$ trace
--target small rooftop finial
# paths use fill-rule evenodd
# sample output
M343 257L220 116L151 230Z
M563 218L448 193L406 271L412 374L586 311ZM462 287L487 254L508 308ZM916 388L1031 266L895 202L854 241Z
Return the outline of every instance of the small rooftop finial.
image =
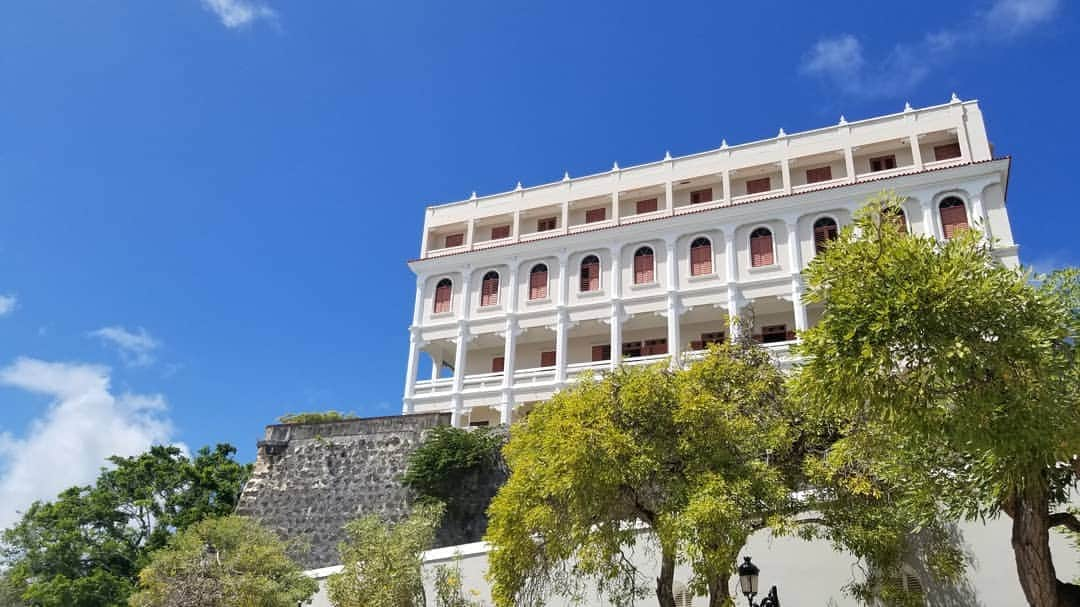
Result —
M905 112L909 112L913 111L913 109L910 103L911 102L905 102L904 111Z
M721 149L725 149L729 147L727 141L726 143L726 139L722 139L721 145Z
M844 115L843 114L840 116L839 123L840 125L844 125L847 124L847 121Z
M619 165L618 165L617 161L615 161L611 170L614 171L619 171L620 169Z
M670 150L666 150L665 153L664 160L667 161L671 160L672 158L671 153L670 155Z
M477 193L475 190L471 192L470 200L475 200L478 198Z
M519 180L516 184L515 191L519 191L523 189L522 183Z
M568 171L564 171L564 175L562 179L562 181L566 182L570 181L570 177Z
M787 136L782 126L779 130L777 137L780 138Z
M950 103L958 103L961 101L956 92L953 92L951 95Z

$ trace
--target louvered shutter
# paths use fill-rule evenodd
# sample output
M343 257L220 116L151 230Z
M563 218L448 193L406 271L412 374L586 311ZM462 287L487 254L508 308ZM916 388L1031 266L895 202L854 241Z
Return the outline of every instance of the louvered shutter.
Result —
M940 208L940 212L944 236L948 239L953 237L960 230L968 228L967 216L965 207L961 205Z
M491 373L500 373L504 371L504 357L494 357L492 360L492 366Z
M691 204L699 204L708 202L713 199L712 190L711 188L706 188L698 190L690 192Z
M510 225L503 225L501 226L495 226L491 228L491 240L496 240L510 237Z
M594 209L586 210L585 219L585 223L591 223L604 221L606 217L606 208L598 208Z
M556 351L545 351L541 352L540 367L548 367L556 365Z
M499 280L497 276L496 277L486 278L483 279L481 293L481 306L492 306L497 304L498 300L498 296Z
M655 212L658 207L658 202L656 198L644 200L636 202L636 213L641 214Z
M696 276L712 274L712 258L711 243L691 247L691 275Z
M530 285L529 300L535 300L542 299L547 297L547 291L548 281L547 270L532 272L530 275Z
M771 189L771 184L769 177L749 180L745 183L747 194L753 194L766 192Z
M830 241L836 238L837 234L837 227L834 223L825 225L815 226L814 231L815 249L818 253L822 252L828 243Z
M751 261L753 267L759 267L768 266L773 264L773 250L772 235L768 234L754 237L750 239L751 249Z
M831 169L830 165L817 168L806 170L806 177L807 183L814 183L832 180Z
M654 278L654 256L651 254L643 254L634 256L634 284L647 284L653 282Z
M610 345L603 344L605 345L593 345L591 351L591 360L594 362L609 360L611 350Z
M935 146L934 149L935 160L939 161L948 159L959 158L961 155L961 149L959 143L958 143Z
M453 234L445 236L445 247L448 248L462 246L464 242L464 234L460 233Z
M584 292L595 291L599 289L599 266L598 262L592 262L588 263L583 263L581 267L581 286L580 290Z
M451 285L447 284L441 284L437 286L435 294L434 311L436 313L450 312L451 303Z

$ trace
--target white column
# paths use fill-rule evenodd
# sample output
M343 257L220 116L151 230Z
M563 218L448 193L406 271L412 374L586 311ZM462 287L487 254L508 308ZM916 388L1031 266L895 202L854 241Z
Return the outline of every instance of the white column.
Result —
M515 369L516 338L519 333L519 327L515 316L510 316L507 320L505 330L503 399L501 417L501 424L510 425L514 403L513 386L513 380Z
M785 158L781 161L782 186L785 193L791 193L792 184L791 179L790 163L789 159Z
M856 168L853 155L853 148L849 145L845 145L843 150L845 162L845 168L847 180L850 183L854 182L856 178Z
M622 276L621 263L621 251L619 247L613 247L608 250L611 258L610 271L610 284L611 302L610 325L610 362L612 370L616 370L621 363L622 326L623 308L621 300L621 280Z
M802 295L804 290L801 276L797 275L793 275L792 280L792 294L791 299L793 304L795 327L797 332L805 331L808 327L807 313L806 308L802 301Z
M442 361L433 355L432 356L432 360L431 379L434 380L438 379L442 366Z
M666 253L665 262L667 281L668 352L671 357L671 367L678 367L681 362L681 345L680 326L681 304L678 290L679 286L678 281L677 236L671 236L666 241Z
M469 219L467 224L466 243L467 249L472 250L474 240L475 224L475 219Z
M469 317L472 309L471 294L471 271L465 271L462 276L461 309L456 345L452 391L453 412L451 422L454 427L461 427L464 418L463 389L463 383L466 372L468 342L470 338L469 329Z
M729 283L727 290L727 311L729 318L730 341L735 341L740 337L739 316L739 303L741 295L737 287L733 284Z
M665 183L665 190L666 204L665 215L671 216L674 215L674 204L673 183L669 178Z
M925 196L922 201L923 218L924 230L926 235L934 238L938 238L936 215L932 197Z
M731 174L730 170L725 169L722 173L723 201L724 199L725 204L730 202L733 196L731 189Z
M725 249L725 278L728 284L736 283L737 278L737 262L734 237L735 237L735 230L731 228L723 228L723 234Z
M611 218L617 226L621 221L621 206L618 188L612 191L611 200L611 205L612 207Z
M567 310L569 288L569 277L568 254L564 252L559 255L559 265L560 269L559 276L560 283L557 310L556 333L556 383L560 385L564 383L566 378L567 354L568 312Z
M982 198L981 193L976 193L970 197L972 218L981 224L977 227L982 233L984 241L992 242L992 235L985 207Z
M413 399L418 371L419 351L422 344L419 333L422 316L422 310L424 295L425 276L417 276L412 323L409 328L410 336L410 343L404 391L403 406L403 413L408 414L414 411Z
M924 166L923 160L921 154L921 149L919 143L919 137L918 133L913 131L909 137L910 143L910 147L913 160L913 165L916 170L922 170Z
M790 271L793 275L801 272L803 264L800 242L798 236L798 227L797 218L786 218L788 232L787 236L788 242Z

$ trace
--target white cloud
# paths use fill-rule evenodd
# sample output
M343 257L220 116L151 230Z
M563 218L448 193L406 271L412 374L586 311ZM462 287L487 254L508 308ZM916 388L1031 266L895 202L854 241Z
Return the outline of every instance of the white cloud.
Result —
M18 512L36 500L51 499L68 487L92 482L110 455L131 456L143 452L151 445L167 442L172 432L171 424L164 414L165 400L161 395L115 394L110 390L110 370L105 367L75 363L57 363L28 358L20 358L0 371L0 384L49 397L51 401L46 412L33 421L23 437L15 437L9 430L0 434L0 529L8 527L18 520Z
M134 332L119 326L111 326L92 331L89 335L100 339L116 348L120 354L122 360L129 366L148 366L155 361L154 353L161 345L159 341L148 333L144 328L140 327Z
M277 20L277 12L257 0L201 0L204 7L218 16L223 25L231 29L246 27L259 20L264 20L272 22Z
M1060 7L1060 0L994 0L984 11L977 14L963 27L951 27L925 33L919 39L896 43L881 59L869 60L859 39L850 33L818 40L804 56L800 68L803 74L819 78L847 94L863 97L886 97L908 92L934 69L951 58L949 53L961 48L975 48L1027 33L1051 21Z
M0 316L4 316L13 312L16 308L18 304L17 296L13 295L4 295L0 294Z

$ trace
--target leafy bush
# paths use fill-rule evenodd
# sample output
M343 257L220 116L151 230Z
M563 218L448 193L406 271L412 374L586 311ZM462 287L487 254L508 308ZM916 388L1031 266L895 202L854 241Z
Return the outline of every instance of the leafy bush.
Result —
M293 414L292 413L286 414L278 418L279 424L311 424L333 422L350 420L360 418L356 415L351 413L344 413L333 410L322 412L305 412Z

